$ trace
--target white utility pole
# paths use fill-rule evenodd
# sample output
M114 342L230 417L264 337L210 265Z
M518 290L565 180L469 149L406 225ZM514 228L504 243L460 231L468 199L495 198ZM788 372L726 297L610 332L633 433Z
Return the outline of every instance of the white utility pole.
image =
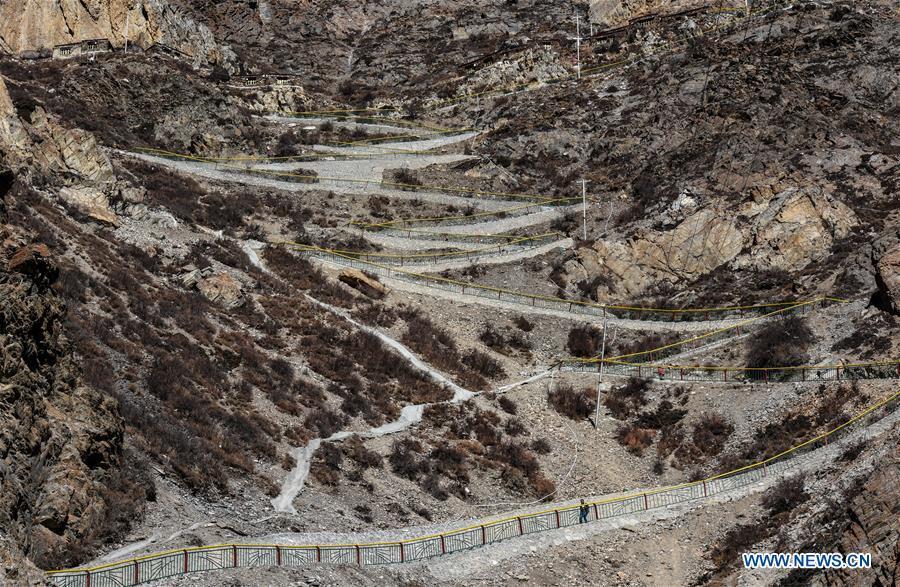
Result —
M601 353L599 368L599 372L595 412L594 424L595 430L599 425L600 401L601 391L605 354L605 349L607 329L607 320L606 307L604 304L604 310L603 331Z
M577 57L577 78L580 79L581 77L581 70L580 47L581 43L580 30L580 16L576 15L575 17L576 23L576 34L575 41L576 39Z
M124 51L127 55L128 47L128 42L130 22L130 9L126 7L126 17L125 36Z
M582 187L583 207L583 240L587 241L586 216L586 180L581 178Z

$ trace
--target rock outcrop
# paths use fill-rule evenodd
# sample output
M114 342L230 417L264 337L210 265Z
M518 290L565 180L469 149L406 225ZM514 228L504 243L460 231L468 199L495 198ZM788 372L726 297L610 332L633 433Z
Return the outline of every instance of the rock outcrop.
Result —
M895 244L892 248L888 249L877 261L876 268L876 281L882 293L892 312L896 314L900 314L900 244Z
M48 2L44 0L26 0L0 4L0 46L13 53L46 49L59 45L91 39L107 39L116 47L124 46L126 37L131 44L145 48L157 43L172 47L191 57L199 64L222 62L228 52L218 47L210 30L164 0L93 0L89 1L67 0Z
M895 585L900 577L900 493L900 449L895 449L892 455L875 470L862 488L862 492L848 504L849 526L839 539L838 550L843 553L858 552L872 554L872 569L864 573L857 571L828 571L813 578L810 584L816 587L826 587Z
M79 364L63 327L66 305L50 287L56 276L50 249L41 243L28 244L28 236L16 228L0 224L0 397L0 531L37 565L52 565L69 559L66 553L96 532L107 512L102 485L120 461L124 430L113 399L82 384ZM12 581L18 585L27 582L27 567ZM4 557L17 555L5 551Z
M811 262L821 258L829 251L835 240L846 236L858 223L856 215L849 207L833 198L819 187L812 187L804 189L788 189L778 194L768 202L750 205L743 211L744 215L754 217L751 232L753 236L751 252L742 258L737 266L769 267L793 271L802 269Z
M19 118L7 91L4 81L0 77L0 148L5 152L8 163L25 174L41 176L41 183L57 184L60 199L90 217L114 225L118 222L110 206L109 197L117 192L116 179L111 162L91 134L82 130L65 128L58 120L39 107L32 112L29 121L24 121Z
M782 269L788 271L800 271L809 264L826 257L835 241L848 235L859 222L853 211L818 187L789 188L768 199L762 198L733 210L705 207L685 217L670 230L642 229L625 242L597 241L592 248L580 249L578 258L586 280L598 275L612 278L618 289L609 290L603 285L598 293L600 299L612 295L639 295L655 283L698 279L724 264L734 269ZM683 205L689 198L679 197L679 212L692 207ZM887 265L885 271L889 279L900 279L892 276ZM570 262L566 272L575 275Z
M233 308L241 305L245 302L242 286L237 280L227 273L223 272L213 274L198 281L196 287L201 294L209 300L213 302L218 303L227 308Z
M357 269L348 268L341 271L339 275L339 280L358 290L370 298L381 299L388 293L388 289L379 281L375 278L369 276Z

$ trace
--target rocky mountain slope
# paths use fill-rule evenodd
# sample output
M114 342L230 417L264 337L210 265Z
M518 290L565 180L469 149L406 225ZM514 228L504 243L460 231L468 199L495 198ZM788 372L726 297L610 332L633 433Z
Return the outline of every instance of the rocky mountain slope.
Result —
M849 299L778 321L671 360L742 367L758 360L826 365L895 358L900 341L900 233L897 222L898 21L894 3L879 0L850 4L798 3L716 36L693 37L700 28L733 23L744 2L714 4L705 12L652 22L583 44L584 65L609 65L646 51L654 56L575 82L572 5L550 0L489 1L243 2L105 2L25 3L17 13L4 4L0 46L15 53L94 35L139 42L172 44L195 58L139 52L62 60L0 59L0 191L3 195L0 243L0 468L0 550L8 582L37 580L23 557L42 568L111 560L158 549L290 533L390 531L402 526L436 525L541 501L682 483L770 456L838 425L893 388L894 381L749 384L616 379L599 387L595 374L559 373L551 389L541 374L562 357L600 353L600 317L466 296L303 259L288 243L375 255L481 247L500 226L515 225L514 238L557 232L550 248L518 251L511 262L413 265L432 276L561 298L559 304L608 301L673 308L837 296ZM877 549L882 584L896 576L896 431L889 431L788 492L792 507L774 514L759 494L666 527L614 533L628 556L584 564L583 545L600 552L605 538L584 536L574 545L526 555L529 576L552 580L541 568L558 555L580 569L571 580L587 583L601 570L610 584L655 584L665 568L696 584L732 584L746 579L734 565L733 541L752 520L754 544L800 549L811 534L816 548ZM715 316L703 321L614 321L606 352L639 353L726 324ZM580 178L588 179L587 239L574 211L548 205L530 215L505 209L522 200L472 197L458 187L580 197ZM693 7L695 2L576 3L582 22L616 26L640 15ZM361 224L450 216L458 221L415 238L360 229ZM499 574L475 564L470 576L423 568L390 577L402 581L496 583ZM389 106L400 109L387 122L289 116L289 112ZM435 138L434 127L475 127L473 134L450 135L427 157L403 149ZM288 84L245 88L236 73L295 72ZM762 582L852 584L854 577L835 573L808 577L764 577ZM690 531L695 546L676 557L658 554L661 534L671 548ZM374 580L365 570L326 572L335 582ZM591 424L598 392L603 417ZM841 488L839 504L828 500L829 488ZM177 161L146 149L180 152ZM519 94L497 89L533 83ZM502 569L517 583L513 561ZM251 585L259 576L228 577Z

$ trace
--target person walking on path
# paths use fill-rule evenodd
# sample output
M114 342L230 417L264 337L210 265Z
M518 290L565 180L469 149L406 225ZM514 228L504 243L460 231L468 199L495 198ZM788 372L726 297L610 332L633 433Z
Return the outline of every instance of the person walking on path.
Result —
M579 518L579 524L584 523L588 521L589 507L586 503L584 499L580 499Z

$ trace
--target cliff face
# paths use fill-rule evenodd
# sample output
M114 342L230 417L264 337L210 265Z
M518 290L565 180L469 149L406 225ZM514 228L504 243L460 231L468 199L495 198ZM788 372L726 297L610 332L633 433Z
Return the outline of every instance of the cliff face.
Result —
M8 163L18 169L29 162L18 159L14 137L26 141L31 130L6 108L0 126L0 196L0 530L6 539L17 546L15 552L0 545L0 560L14 560L24 555L43 567L69 562L96 536L102 533L108 513L109 480L120 465L123 436L123 428L113 400L82 384L79 364L63 326L67 307L52 288L58 273L53 262L53 252L45 245L34 241L34 235L22 226L7 225L7 208L30 192L4 165ZM0 584L28 582L27 566L5 563L0 571ZM0 91L0 107L9 102L4 91Z
M896 448L890 457L873 473L865 484L862 491L848 506L849 525L839 540L838 548L842 553L864 552L872 554L873 569L862 578L858 571L843 570L826 572L815 578L812 584L818 587L831 587L857 585L895 585L900 577L900 502L897 498L900 493L900 448Z
M13 53L50 48L56 45L97 38L109 39L115 46L123 46L127 35L128 42L144 48L159 42L177 48L201 63L216 63L222 61L223 55L209 30L163 0L92 0L88 1L64 0L49 2L42 0L24 0L20 2L7 2L0 5L0 48Z

